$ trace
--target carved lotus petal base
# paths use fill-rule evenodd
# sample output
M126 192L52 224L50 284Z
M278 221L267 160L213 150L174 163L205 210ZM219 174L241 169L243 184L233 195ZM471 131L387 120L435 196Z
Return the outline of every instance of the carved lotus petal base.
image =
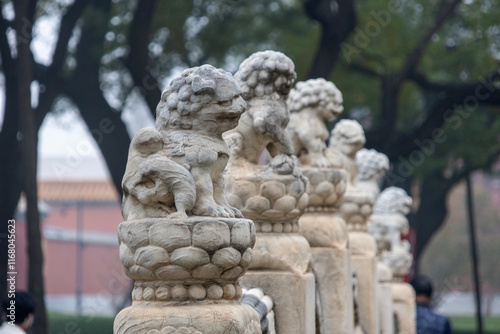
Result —
M310 180L309 197L307 212L312 212L335 211L335 207L342 199L346 190L346 186L348 177L348 173L344 169L324 168L311 168L301 168L303 174Z
M200 217L193 217L186 219L144 219L122 222L119 227L118 236L120 247L120 258L125 268L125 273L132 279L138 281L156 281L171 282L170 287L180 282L191 284L202 284L207 281L226 282L230 283L235 281L244 274L250 264L252 251L255 241L255 227L252 221L247 219Z
M202 334L206 333L215 334L231 333L236 334L253 334L261 333L260 322L258 315L250 306L234 302L206 304L172 305L162 302L135 302L129 307L121 311L116 317L114 323L114 334Z
M308 184L307 179L302 177L297 177L291 174L281 175L266 171L263 166L258 166L262 168L257 168L246 175L237 175L228 173L226 179L226 196L229 204L241 210L245 218L253 220L258 227L260 232L273 232L277 233L284 232L297 232L296 222L303 213L307 206L308 200L308 196L307 192ZM273 228L272 224L279 224L279 227Z

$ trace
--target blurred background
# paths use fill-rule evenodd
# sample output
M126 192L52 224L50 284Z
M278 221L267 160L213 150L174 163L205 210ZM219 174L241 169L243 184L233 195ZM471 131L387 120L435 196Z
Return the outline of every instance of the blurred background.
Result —
M500 333L500 29L500 2L492 0L206 0L164 1L148 0L2 0L1 4L0 33L1 74L0 79L0 292L7 291L7 220L16 219L16 289L31 291L39 305L33 333L112 333L112 317L129 302L131 282L123 273L115 234L120 221L121 180L124 172L130 140L138 129L154 124L156 104L171 78L186 68L208 63L235 73L241 61L254 52L269 49L281 51L294 61L299 81L321 76L335 83L344 95L344 118L355 119L364 126L368 146L386 154L393 165L383 185L402 187L414 198L409 237L416 262L411 274L424 273L435 281L438 296L435 301L438 311L451 316L453 328L460 333L477 332L475 293L480 290L484 328L487 333Z

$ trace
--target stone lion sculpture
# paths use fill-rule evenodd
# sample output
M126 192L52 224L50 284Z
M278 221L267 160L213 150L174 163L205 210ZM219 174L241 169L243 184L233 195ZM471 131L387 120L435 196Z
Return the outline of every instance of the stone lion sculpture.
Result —
M380 194L380 185L379 183L389 169L390 165L388 157L384 154L372 149L367 149L363 148L356 153L356 160L358 167L358 172L357 181L358 188L373 195L374 199Z
M364 146L366 141L364 131L361 125L357 121L351 120L340 120L332 130L328 148L333 153L332 156L341 161L340 163L350 174L348 185L355 185L358 172L358 166L356 160L356 153Z
M406 215L410 212L412 203L412 198L408 196L405 190L395 187L389 187L381 192L374 206L374 212L370 219L368 226L368 232L374 236L377 242L380 251L395 249L401 245L401 234L407 234L409 229L409 224Z
M396 187L388 187L381 193L374 207L374 214L399 214L405 216L411 211L412 199L406 192L404 189Z
M328 138L329 134L324 121L333 122L343 110L343 99L340 91L333 83L321 78L317 79L311 79L304 82L298 82L295 87L290 93L287 102L291 113L290 120L287 130L291 137L295 153L303 165L309 165L313 167L331 167L333 162L328 159L328 152L325 142Z
M122 212L125 220L129 220L148 217L153 218L185 218L189 215L221 217L242 217L240 211L228 205L224 196L223 173L229 157L229 150L222 137L223 133L237 126L241 114L245 111L246 103L241 96L242 90L230 73L209 65L186 69L181 75L173 79L170 85L163 93L156 111L156 128L146 128L139 131L131 142L128 161L122 184L124 195Z
M284 130L289 121L289 112L286 104L286 100L296 76L293 62L281 52L271 51L256 52L242 62L235 76L236 80L242 88L242 96L248 104L247 111L241 116L238 126L224 135L232 154L232 159L236 160L240 158L252 164L257 164L261 155L266 147L273 157L280 153L293 154L293 146L290 139L286 134Z

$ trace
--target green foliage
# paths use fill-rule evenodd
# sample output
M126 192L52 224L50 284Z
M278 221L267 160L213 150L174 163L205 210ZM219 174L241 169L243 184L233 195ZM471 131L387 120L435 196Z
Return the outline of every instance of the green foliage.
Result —
M113 325L114 317L88 316L79 316L75 315L52 312L48 315L49 321L49 333L52 334L113 334Z

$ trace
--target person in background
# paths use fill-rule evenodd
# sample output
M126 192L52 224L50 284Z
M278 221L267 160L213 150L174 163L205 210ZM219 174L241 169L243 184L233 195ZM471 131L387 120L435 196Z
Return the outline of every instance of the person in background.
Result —
M0 329L0 334L25 334L32 324L34 319L34 315L35 307L34 300L28 293L19 291L15 293L14 298L5 297L2 303L2 308L5 313L6 317ZM14 300L14 303L10 302Z
M430 308L430 304L432 299L433 289L432 283L430 279L423 275L418 275L412 279L410 283L413 287L416 293L416 305L417 303L416 314L417 334L450 334L452 333L449 321L446 317L433 312Z

